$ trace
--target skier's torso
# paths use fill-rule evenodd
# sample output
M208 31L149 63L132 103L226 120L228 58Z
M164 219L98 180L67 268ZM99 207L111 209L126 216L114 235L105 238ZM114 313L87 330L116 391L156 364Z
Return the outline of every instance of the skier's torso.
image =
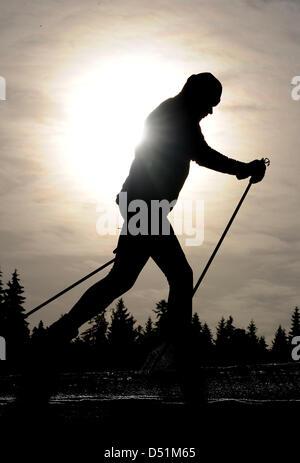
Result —
M190 161L193 157L193 153L201 149L201 143L205 142L198 123L192 121L184 105L183 99L178 96L168 99L161 104L146 118L144 138L140 145L136 148L134 161L131 166L129 174L122 188L128 194L128 200L141 199L148 201L155 199L166 199L170 201L177 199L189 172Z

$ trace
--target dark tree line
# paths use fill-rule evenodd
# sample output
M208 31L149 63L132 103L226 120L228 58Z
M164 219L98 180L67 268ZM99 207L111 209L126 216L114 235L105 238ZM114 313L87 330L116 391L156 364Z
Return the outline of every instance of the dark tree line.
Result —
M100 369L111 369L138 368L143 362L149 352L164 341L167 328L168 305L166 301L162 300L155 305L153 318L149 317L144 326L136 325L136 321L125 306L123 299L119 299L108 317L108 310L93 318L89 323L89 327L70 343L66 358L69 366ZM231 315L226 320L223 316L216 326L216 333L215 338L206 322L201 321L198 314L194 313L192 320L191 333L194 349L199 353L199 362L211 365L280 362L291 361L291 339L295 336L300 336L300 313L298 307L294 308L291 319L291 327L288 333L279 325L271 344L268 348L264 336L258 336L256 324L252 319L247 328L243 329L235 326ZM20 282L16 269L4 289L0 272L0 335L5 338L7 346L7 360L16 363L22 358L22 354L29 343L43 336L46 330L42 321L33 330L31 336L24 314L24 289Z

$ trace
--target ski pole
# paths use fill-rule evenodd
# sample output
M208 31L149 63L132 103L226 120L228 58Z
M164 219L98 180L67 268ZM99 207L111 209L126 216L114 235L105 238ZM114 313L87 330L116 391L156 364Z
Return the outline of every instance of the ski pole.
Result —
M243 202L249 191L252 184L251 177L249 181L249 182L236 208L226 227L213 252L208 261L197 282L193 290L193 297L201 283L209 268L214 258L224 239L230 227L240 208ZM262 159L266 166L270 166L270 161L267 157Z
M224 239L234 219L244 200L247 195L252 184L250 180L236 208L223 233L221 237L209 259L198 280L193 290L193 297L196 292L208 270L214 258Z
M89 278L102 270L111 264L115 261L115 258L114 258L92 272L88 274L76 282L66 288L47 300L30 311L24 315L24 319L28 317L32 314L48 304L61 296L70 290Z

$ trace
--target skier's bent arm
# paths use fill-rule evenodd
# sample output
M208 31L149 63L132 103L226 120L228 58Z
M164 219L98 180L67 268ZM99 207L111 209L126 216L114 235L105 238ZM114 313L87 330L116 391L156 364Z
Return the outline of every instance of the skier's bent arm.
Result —
M201 154L193 158L197 164L219 172L235 175L239 180L244 179L250 176L256 178L256 182L261 181L264 176L265 170L265 164L260 160L255 160L251 162L247 163L235 160L224 155L210 147L203 139Z
M241 162L228 157L215 150L207 145L201 150L201 154L194 159L196 163L200 165L216 171L233 175L237 175L242 172L249 175L247 167L247 163Z

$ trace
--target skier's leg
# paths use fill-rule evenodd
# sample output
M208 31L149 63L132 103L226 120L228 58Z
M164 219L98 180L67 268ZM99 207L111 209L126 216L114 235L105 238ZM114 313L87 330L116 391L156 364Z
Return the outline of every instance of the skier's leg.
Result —
M193 341L191 327L193 284L193 279L192 270L188 263L178 240L173 232L168 236L160 236L158 241L159 245L154 247L151 256L167 277L170 287L168 303L168 326L167 341L174 346L176 362L180 385L186 401L190 403L203 405L207 400L207 387L205 378L203 372L199 366L200 360L200 354L196 349Z
M151 236L151 256L166 276L170 286L168 302L168 312L164 316L164 332L163 330L164 341L160 346L152 351L148 356L141 369L143 372L152 372L159 368L161 358L170 365L173 365L174 359L174 353L175 341L178 345L180 339L182 345L186 345L183 341L184 334L188 329L191 321L192 303L191 293L193 286L193 282L192 271L189 265L177 239L172 230L170 235Z
M192 270L188 262L177 238L171 228L171 235L161 235L157 237L151 237L154 243L151 247L151 256L156 263L166 276L170 287L168 301L168 325L169 327L167 335L170 340L178 342L186 337L190 328L192 313L193 274Z
M70 339L76 335L80 326L95 316L109 306L112 302L130 289L135 282L139 274L149 258L148 246L145 245L145 240L141 240L140 237L133 237L121 235L119 241L116 253L116 258L113 266L110 272L104 278L93 285L85 292L71 310L66 315L50 326L50 331L57 333L61 333L63 337Z

